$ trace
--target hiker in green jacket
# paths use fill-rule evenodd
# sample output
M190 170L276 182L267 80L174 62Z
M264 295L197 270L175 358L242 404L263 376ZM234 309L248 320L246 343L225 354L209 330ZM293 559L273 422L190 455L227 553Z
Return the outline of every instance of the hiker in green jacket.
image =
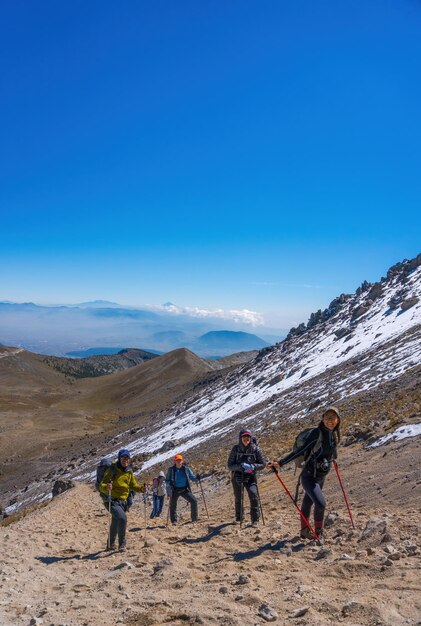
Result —
M126 449L121 449L118 453L118 457L117 461L111 464L110 468L105 471L102 482L100 484L99 489L104 501L104 505L111 514L112 517L107 545L107 550L115 550L116 546L115 542L118 534L119 551L123 553L126 549L126 536L128 500L131 491L141 492L145 492L146 488L137 483L132 469L130 463L130 451Z

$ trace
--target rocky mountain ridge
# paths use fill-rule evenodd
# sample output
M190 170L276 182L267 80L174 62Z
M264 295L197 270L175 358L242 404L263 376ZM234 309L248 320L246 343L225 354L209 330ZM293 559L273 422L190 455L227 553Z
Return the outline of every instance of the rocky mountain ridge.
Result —
M352 414L362 399L368 398L384 410L388 396L399 405L398 387L407 388L410 400L406 417L416 420L419 415L419 393L416 382L419 378L421 323L421 255L411 261L406 261L391 268L379 286L365 284L352 296L341 296L328 307L330 314L312 316L305 332L292 332L286 340L274 346L261 350L252 362L207 376L174 405L148 417L140 413L130 413L130 427L111 440L107 439L90 456L76 459L69 471L65 464L57 473L85 479L91 476L98 458L105 455L113 456L122 443L145 461L142 469L149 471L155 466L165 463L177 451L187 452L191 458L199 458L205 449L209 461L209 451L214 449L217 466L218 452L227 448L238 427L246 425L257 433L260 439L290 439L288 433L304 421L315 421L322 405L334 402ZM31 499L45 497L42 484L18 494L16 505L23 506ZM391 420L381 422L383 429ZM363 306L366 310L356 316Z
M79 358L71 358L47 356L43 359L45 363L60 372L68 376L75 378L84 378L102 376L125 370L150 360L157 357L157 354L138 349L123 349L116 354L105 355L97 355Z

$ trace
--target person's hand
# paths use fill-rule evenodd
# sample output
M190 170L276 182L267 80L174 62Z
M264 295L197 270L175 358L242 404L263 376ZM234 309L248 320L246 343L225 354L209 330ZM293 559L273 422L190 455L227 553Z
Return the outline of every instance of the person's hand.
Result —
M201 475L198 473L196 473L196 478L199 482L201 479Z
M111 493L112 489L112 482L108 482L106 486L107 491L110 493Z
M269 469L275 469L279 470L281 466L280 466L278 462L274 461L270 462L268 462L266 466Z

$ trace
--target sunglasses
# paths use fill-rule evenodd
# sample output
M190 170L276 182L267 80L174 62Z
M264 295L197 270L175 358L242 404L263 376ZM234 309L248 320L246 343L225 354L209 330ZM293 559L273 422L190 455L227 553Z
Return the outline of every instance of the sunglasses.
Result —
M242 435L242 437L240 438L245 439L251 439L251 436L249 435Z

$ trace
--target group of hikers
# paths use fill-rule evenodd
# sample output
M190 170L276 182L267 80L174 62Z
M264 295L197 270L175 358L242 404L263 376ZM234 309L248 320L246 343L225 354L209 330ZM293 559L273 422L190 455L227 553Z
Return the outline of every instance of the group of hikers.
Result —
M235 524L242 524L244 515L244 490L247 493L250 505L250 518L252 527L257 526L262 512L257 482L257 472L267 468L274 472L292 500L292 497L280 478L278 472L282 467L294 461L301 470L299 480L304 491L304 496L299 511L301 518L301 526L300 535L302 539L321 539L323 535L323 527L326 502L323 492L324 483L333 463L336 470L337 447L340 441L340 418L338 410L331 406L326 409L318 426L304 431L297 439L292 451L277 462L268 461L249 430L245 429L240 431L238 444L234 445L229 455L227 465L230 470L235 502ZM111 519L107 544L107 550L117 550L116 540L118 539L118 550L122 552L126 550L127 513L131 505L133 492L143 492L146 498L147 487L137 483L131 464L131 452L127 449L120 449L117 461L108 466L97 480L97 485ZM180 496L190 504L191 522L196 522L198 518L198 501L191 488L191 482L200 483L200 475L194 472L186 463L182 454L175 454L174 462L165 475L162 470L152 483L153 507L150 518L160 517L163 509L165 494L169 499L169 520L173 525L177 524L177 504ZM314 505L314 530L309 521L311 509Z

